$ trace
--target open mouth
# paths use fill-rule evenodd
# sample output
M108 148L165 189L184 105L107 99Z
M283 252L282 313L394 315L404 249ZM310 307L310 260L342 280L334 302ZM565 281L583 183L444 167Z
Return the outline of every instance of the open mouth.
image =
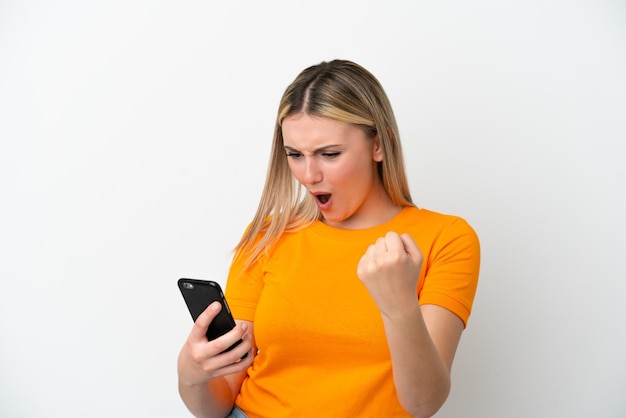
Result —
M320 194L315 196L318 201L322 204L324 204L328 202L329 200L331 195L329 194Z

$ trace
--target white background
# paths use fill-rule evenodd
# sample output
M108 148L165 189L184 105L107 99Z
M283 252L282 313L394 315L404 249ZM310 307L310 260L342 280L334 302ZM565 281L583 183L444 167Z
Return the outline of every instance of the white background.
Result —
M333 58L351 59L371 70L386 88L398 117L414 197L419 206L465 217L479 233L483 249L481 278L472 316L459 348L453 372L453 392L437 417L626 417L626 285L625 252L626 174L626 4L621 1L307 1L6 1L0 6L0 417L188 417L177 393L175 359L192 323L175 283L182 276L214 279L224 284L232 249L256 208L265 173L276 109L284 88L304 67Z

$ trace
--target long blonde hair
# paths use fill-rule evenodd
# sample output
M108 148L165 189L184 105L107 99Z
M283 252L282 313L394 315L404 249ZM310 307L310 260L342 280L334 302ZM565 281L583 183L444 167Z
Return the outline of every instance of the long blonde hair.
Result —
M384 187L394 204L401 207L413 205L408 185L397 124L389 100L379 81L367 70L354 62L343 60L335 60L308 67L302 71L287 88L281 99L275 126L272 149L263 192L255 216L235 249L235 257L247 256L246 267L258 260L266 249L275 243L283 233L298 230L319 219L321 214L313 199L297 182L291 173L284 148L282 132L282 122L285 117L300 113L342 121L360 127L372 138L378 135L383 149L383 161L378 164L379 173Z

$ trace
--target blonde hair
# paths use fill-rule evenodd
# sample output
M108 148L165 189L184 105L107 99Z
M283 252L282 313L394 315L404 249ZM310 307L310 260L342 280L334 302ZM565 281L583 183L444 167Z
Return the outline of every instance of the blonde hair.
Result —
M343 60L334 60L309 67L302 71L287 88L280 101L273 139L272 149L263 192L255 216L235 249L235 257L247 256L246 267L258 260L266 249L272 246L283 233L298 230L321 218L321 214L312 197L304 192L291 173L284 148L282 132L282 121L288 116L300 113L342 121L362 128L369 138L373 138L378 134L383 150L383 161L378 164L379 173L384 187L394 204L401 207L413 205L407 181L398 128L389 100L379 81L368 71L354 62Z

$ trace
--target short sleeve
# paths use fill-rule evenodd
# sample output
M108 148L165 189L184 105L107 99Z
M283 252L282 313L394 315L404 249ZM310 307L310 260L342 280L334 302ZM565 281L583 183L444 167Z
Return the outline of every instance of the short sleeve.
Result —
M453 222L447 225L437 237L426 262L426 269L422 288L418 292L420 304L432 304L444 307L457 315L466 326L470 315L477 287L480 264L480 243L477 235L471 226L462 218L454 218Z
M246 258L241 256L235 256L232 261L226 285L225 295L234 318L249 321L254 321L256 309L261 292L263 288L263 275L262 271L263 257L257 262L245 269Z

